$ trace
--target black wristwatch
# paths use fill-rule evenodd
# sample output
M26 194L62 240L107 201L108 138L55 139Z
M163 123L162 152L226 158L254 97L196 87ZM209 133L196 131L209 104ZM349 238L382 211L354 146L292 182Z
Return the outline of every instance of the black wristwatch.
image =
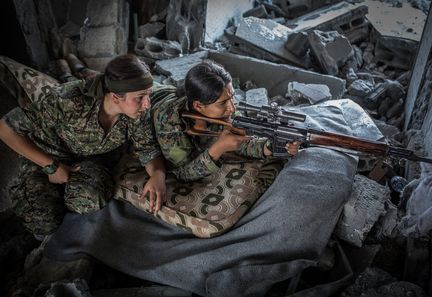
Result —
M43 167L42 170L43 172L48 175L54 174L57 170L59 166L59 162L55 160L50 164Z

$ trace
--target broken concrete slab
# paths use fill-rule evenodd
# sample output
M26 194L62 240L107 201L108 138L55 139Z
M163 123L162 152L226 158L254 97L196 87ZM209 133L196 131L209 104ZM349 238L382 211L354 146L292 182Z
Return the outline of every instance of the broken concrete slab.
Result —
M168 76L174 86L180 86L183 82L186 75L189 69L198 64L204 59L208 57L208 51L201 51L196 53L177 58L166 60L156 61L155 66L155 72Z
M296 82L289 82L286 97L289 97L293 99L295 105L306 103L309 104L315 104L319 102L331 99L330 91L327 85L319 84L307 84Z
M342 1L342 2L316 10L295 19L287 21L286 26L296 32L315 30L328 31L337 31L347 37L353 43L363 39L367 37L369 31L367 22L365 20L365 16L368 10L367 7L360 4L356 5Z
M134 49L136 54L145 56L154 59L162 60L163 59L169 59L181 56L182 52L181 46L178 42L169 40L161 40L155 37L148 37L144 38L138 38Z
M269 105L267 89L263 88L256 88L258 89L253 89L246 91L246 103L256 106L260 107L264 105Z
M354 179L353 190L348 201L344 206L344 209L335 230L335 234L341 239L348 242L354 246L361 247L367 235L378 220L380 216L384 215L386 211L385 204L390 197L390 191L387 187L383 186L368 178L362 175L356 175Z
M294 55L285 48L285 44L289 35L292 31L287 27L273 21L265 19L260 19L253 17L249 17L241 20L235 33L236 37L243 40L272 54L287 62L295 65L304 67L304 61Z
M295 81L302 83L311 83L324 84L328 86L333 99L340 99L345 91L345 81L339 78L301 69L284 64L277 64L262 60L230 53L224 53L213 51L202 51L193 54L168 60L156 61L155 66L156 72L170 77L174 85L180 85L188 70L202 60L207 58L223 65L227 71L229 71L232 77L240 79L241 84L251 79L258 87L266 87L270 98L279 95L285 95L288 82Z
M236 37L235 32L236 28L234 26L226 29L225 32L225 36L230 43L229 48L229 52L241 55L254 57L258 59L266 60L271 62L284 64L286 61L266 51L265 50L243 40L243 39Z
M311 83L320 84L324 84L328 86L333 99L341 99L345 89L345 80L333 76L325 75L314 72L301 69L285 64L277 64L266 61L244 56L237 55L229 53L223 53L210 51L208 58L213 60L223 65L230 72L233 77L237 77L243 82L251 80L260 87L266 87L269 97L273 97L277 95L285 95L288 82L293 81L307 84Z
M339 72L339 67L343 65L346 61L354 55L353 50L349 42L345 37L341 35L336 31L323 32L318 30L314 30L309 32L308 33L308 39L310 46L312 54L315 56L324 72L331 75L337 75Z
M417 48L417 43L413 41L384 37L381 37L376 41L374 49L374 57L373 61L379 66L383 66L383 65L405 70L410 70L412 65L413 57L415 56L415 52Z
M381 37L391 37L395 39L406 39L419 42L421 38L423 29L426 19L426 15L421 10L413 8L409 3L401 2L402 7L395 7L390 3L383 2L379 1L367 0L360 4L368 6L367 18L373 28L378 32Z

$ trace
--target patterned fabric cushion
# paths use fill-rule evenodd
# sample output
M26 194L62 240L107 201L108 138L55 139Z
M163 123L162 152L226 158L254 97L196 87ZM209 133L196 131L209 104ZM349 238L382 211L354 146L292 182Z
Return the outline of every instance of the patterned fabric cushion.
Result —
M4 56L0 56L0 84L2 85L17 99L19 106L23 107L31 102L39 100L48 93L51 87L59 84L58 81L50 76L33 69Z
M225 162L220 169L212 175L198 181L190 182L180 182L171 174L167 174L167 201L156 216L170 224L178 226L192 233L198 237L205 238L213 237L224 233L236 223L271 184L284 165L280 160L271 159L266 161L256 160L247 162L243 161L233 163ZM145 211L149 210L149 199L139 199L139 195L148 177L145 170L140 164L137 158L128 155L124 161L117 179L119 183L114 198L127 201L136 207Z

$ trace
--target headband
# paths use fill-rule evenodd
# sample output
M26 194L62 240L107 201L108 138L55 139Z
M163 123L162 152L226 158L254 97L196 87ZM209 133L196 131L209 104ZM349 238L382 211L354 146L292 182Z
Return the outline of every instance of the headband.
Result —
M153 84L153 78L150 72L148 72L140 76L128 79L118 80L111 80L105 76L105 84L107 88L110 92L121 94L143 90L150 88Z

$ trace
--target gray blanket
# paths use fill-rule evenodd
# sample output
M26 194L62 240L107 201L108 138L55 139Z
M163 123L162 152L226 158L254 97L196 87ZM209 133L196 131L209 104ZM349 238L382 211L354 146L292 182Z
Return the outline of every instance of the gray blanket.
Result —
M180 229L165 223L150 215L122 202L113 201L103 210L91 215L68 214L59 230L53 236L47 246L47 256L59 260L72 260L84 254L89 255L118 270L136 277L184 289L203 296L262 296L276 282L290 278L307 267L316 265L317 260L327 243L340 214L343 204L350 194L352 181L356 167L356 159L333 150L318 148L311 148L302 151L287 164L274 183L241 220L227 233L221 236L209 239L200 239Z

